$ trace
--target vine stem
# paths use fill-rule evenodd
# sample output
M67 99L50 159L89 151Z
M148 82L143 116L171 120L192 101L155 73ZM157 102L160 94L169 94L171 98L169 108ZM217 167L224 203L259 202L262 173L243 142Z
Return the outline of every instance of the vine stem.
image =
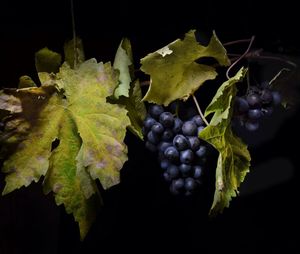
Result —
M72 0L70 0L71 10L72 27L73 38L73 42L74 58L74 68L76 68L77 64L77 55L76 44L77 46L76 39L76 33L75 20L74 5L74 1Z
M244 53L232 64L231 65L227 70L226 72L226 76L229 80L230 78L229 73L232 68L243 58L247 55L250 50L252 45L255 38L255 36L252 36L250 41L248 47Z
M193 97L194 102L199 113L204 122L207 126L209 125L208 121L206 119L203 114L199 104L194 94L192 94L192 99Z
M227 42L222 44L225 46L228 46L236 44L250 42L252 38L248 39L243 39Z

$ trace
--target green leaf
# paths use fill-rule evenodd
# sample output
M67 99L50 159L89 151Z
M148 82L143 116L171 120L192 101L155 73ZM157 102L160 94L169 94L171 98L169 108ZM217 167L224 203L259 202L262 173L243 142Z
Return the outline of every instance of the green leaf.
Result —
M74 39L67 41L64 46L64 50L65 60L72 68L76 68L82 63L85 61L85 57L82 40L78 37L77 36L74 42Z
M195 30L190 30L185 36L183 40L178 39L161 49L144 57L141 61L142 65L141 70L152 77L149 89L143 99L157 104L163 104L166 106L171 102L177 99L185 100L199 88L205 81L214 79L217 75L214 67L203 64L198 64L194 61L204 57L211 57L216 59L220 65L228 66L230 62L227 56L226 51L214 33L210 40L208 46L199 45L195 37Z
M236 84L244 78L247 69L241 68L239 72L233 77L223 83L216 93L212 101L206 110L205 115L208 115L214 113L209 125L200 133L200 137L212 145L218 150L219 154L216 171L216 176L214 200L209 213L214 214L222 212L225 207L229 207L230 200L237 195L239 186L243 181L246 175L249 171L250 163L250 154L245 144L231 131L231 118L233 110L233 99L237 92Z
M119 172L127 158L127 148L123 141L125 137L126 128L130 123L127 115L127 111L123 106L107 103L106 98L112 94L117 84L118 77L110 64L97 63L94 58L83 63L76 69L72 69L68 64L64 64L57 75L48 75L49 80L45 77L45 84L38 88L8 89L0 93L0 100L6 101L9 105L1 104L5 108L10 109L11 117L6 123L16 127L18 123L12 124L17 120L22 123L28 124L22 139L18 139L18 144L14 152L3 164L3 172L7 174L3 195L23 186L27 186L33 181L37 182L41 176L46 175L44 183L45 192L53 191L57 204L64 204L68 213L72 212L80 227L81 237L83 238L95 217L95 195L97 191L94 180L98 178L105 189L119 182ZM59 140L59 145L53 150L52 145L54 140ZM18 101L18 108L13 108L10 102L14 103ZM20 133L14 127L15 133L10 137L16 137ZM21 113L19 106L21 101Z
M270 82L270 86L274 89L278 91L282 97L282 105L286 108L294 107L298 104L300 100L299 87L300 78L299 69L296 69L292 70L284 68L278 72Z
M121 96L129 97L130 84L132 80L131 78L130 67L133 63L132 51L131 46L129 39L125 38L121 41L121 42L116 53L113 66L115 69L119 70L120 73L119 78L119 84L115 90L114 93L114 97L117 99Z
M42 72L57 73L61 64L62 59L60 54L50 50L46 47L36 52L35 57L35 64L37 72Z

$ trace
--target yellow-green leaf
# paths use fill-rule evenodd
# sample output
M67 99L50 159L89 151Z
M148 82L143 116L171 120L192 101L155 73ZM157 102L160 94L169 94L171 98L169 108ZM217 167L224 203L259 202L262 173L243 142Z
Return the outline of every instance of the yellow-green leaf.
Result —
M10 112L5 125L5 130L1 138L7 143L9 139L14 138L15 149L3 165L3 171L6 175L6 185L2 194L8 193L23 186L27 186L33 181L38 181L40 177L46 175L44 183L45 192L53 191L57 204L64 204L68 212L73 214L80 227L81 236L83 239L95 217L96 198L95 197L98 192L94 180L98 178L105 189L119 182L119 176L120 170L127 159L127 148L124 142L126 128L130 123L125 106L107 103L106 98L111 96L118 82L118 75L109 63L97 63L94 58L79 65L75 70L66 63L62 66L59 73L48 75L44 72L42 86L38 88L6 89L0 93L0 106ZM57 147L53 147L53 140L59 142ZM22 137L19 126L22 126Z
M178 39L161 49L153 53L149 54L141 60L142 65L141 70L150 75L151 81L149 89L143 99L158 104L163 104L166 106L171 102L177 99L181 99L185 100L199 88L205 81L214 79L217 74L214 67L203 64L198 64L194 61L204 57L211 57L216 59L220 65L228 66L230 62L227 56L226 51L214 33L210 40L208 46L204 46L198 43L195 37L195 30L190 30L185 36L183 40Z
M115 69L119 70L120 75L119 76L119 84L115 90L114 93L114 97L117 99L121 96L129 97L130 84L132 80L131 78L130 67L133 63L132 51L131 46L129 39L125 38L121 41L121 42L116 53L113 66Z
M231 119L233 108L233 99L235 96L237 91L236 84L244 78L246 71L243 67L236 75L222 84L212 101L206 110L205 115L208 115L214 113L209 125L200 133L200 137L215 147L219 151L219 156L216 170L215 191L214 198L210 213L213 214L223 211L224 208L229 206L230 200L238 194L238 188L243 181L246 175L249 171L250 163L250 154L245 144L231 131Z
M33 80L31 79L32 78L26 75L24 75L20 77L19 80L18 88L20 89L21 88L33 87L37 87L37 86Z
M85 177L91 179L89 175L85 170L83 165L79 168L75 160L81 146L81 140L78 134L75 122L73 120L71 115L67 111L63 116L61 116L58 132L59 145L51 154L49 161L49 168L44 181L44 191L47 193L51 191L55 192L55 198L57 205L64 204L67 213L73 213L75 219L79 224L81 239L83 239L96 217L95 196L86 198L84 190L85 186L81 184L81 178ZM90 181L91 185L87 188L94 188L94 192L96 192L96 187L94 182ZM82 172L86 174L83 176Z

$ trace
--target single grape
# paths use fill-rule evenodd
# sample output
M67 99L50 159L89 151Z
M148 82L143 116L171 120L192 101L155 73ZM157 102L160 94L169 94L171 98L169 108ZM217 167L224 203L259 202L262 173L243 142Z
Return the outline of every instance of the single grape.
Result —
M261 109L250 109L248 112L248 118L252 120L255 120L261 118L262 114L262 113Z
M152 132L156 134L162 134L164 132L164 128L161 123L157 122L155 123L154 123L151 129Z
M192 167L191 165L185 164L183 163L179 165L179 169L181 173L185 176L191 171Z
M166 128L172 128L174 124L174 119L173 115L169 112L164 112L160 115L159 120L159 122Z
M207 152L207 148L208 147L201 145L197 151L195 152L198 157L203 157Z
M266 89L265 89L261 91L261 95L260 97L263 103L264 104L268 104L272 102L273 100L272 92L270 90Z
M163 107L159 105L151 105L149 108L149 113L153 118L158 119L159 117L164 111Z
M175 165L171 165L167 168L167 172L173 180L174 178L178 177L179 173L179 170L177 166Z
M169 188L171 194L176 195L178 195L180 193L176 188L174 185L175 184L171 184Z
M182 133L187 136L196 136L197 134L197 125L192 121L187 121L183 123L182 128Z
M194 166L194 172L193 177L196 179L200 178L203 174L203 167L202 167L198 165Z
M190 136L189 135L188 140L190 144L190 148L194 151L197 151L199 149L200 145L200 139L198 137L194 136Z
M172 129L175 134L179 133L181 131L182 125L183 124L181 118L180 120L177 116L174 120L174 124L173 129Z
M191 191L195 190L195 189L197 185L194 179L190 177L189 177L185 179L185 188L187 191Z
M193 161L194 157L194 154L192 150L188 149L187 150L181 151L180 154L180 159L181 163L188 164L189 164Z
M204 125L204 121L202 119L200 115L197 115L193 117L192 120L198 127Z
M147 135L147 137L148 141L149 141L153 144L158 144L160 140L158 136L154 132L150 131Z
M161 139L164 141L172 141L172 140L174 136L174 134L172 130L170 129L165 129L165 130L162 134Z
M163 176L165 180L165 181L170 182L172 179L169 174L168 172L164 172L163 175Z
M249 105L246 99L237 96L235 99L235 102L234 106L239 113L244 113L248 111L249 109Z
M188 139L184 136L180 134L178 135L176 135L173 140L173 144L178 150L179 151L185 150L185 149L189 148L189 143Z
M273 107L271 106L267 107L262 109L262 113L267 116L268 116L272 115L273 111Z
M256 131L259 127L259 123L256 121L246 121L245 126L246 129L250 131Z
M179 153L177 149L173 146L169 146L165 151L164 154L166 158L173 162L177 161L179 157Z
M177 178L179 179L173 180L172 184L174 185L174 188L178 190L184 187L185 182L184 181L182 178Z
M250 94L248 94L247 99L247 101L250 107L252 108L256 108L260 107L261 103L261 100L259 95L254 93Z

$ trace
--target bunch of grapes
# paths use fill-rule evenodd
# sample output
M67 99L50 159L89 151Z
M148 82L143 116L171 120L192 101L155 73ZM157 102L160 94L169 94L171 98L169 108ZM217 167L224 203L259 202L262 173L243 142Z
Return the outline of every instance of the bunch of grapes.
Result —
M263 82L258 86L252 86L244 96L236 96L234 107L234 117L239 120L240 124L250 131L256 131L259 127L259 122L262 117L271 115L275 106L279 105L281 102L281 97L279 92L271 89L268 82Z
M146 143L146 147L153 152L158 152L158 155L160 166L163 170L163 177L170 185L170 192L175 195L182 194L189 196L199 188L202 183L205 164L209 147L207 143L199 139L198 135L204 127L204 123L200 115L195 115L184 121L179 117L174 115L170 112L166 111L161 105L151 105L149 108L147 117L144 121L144 132Z

